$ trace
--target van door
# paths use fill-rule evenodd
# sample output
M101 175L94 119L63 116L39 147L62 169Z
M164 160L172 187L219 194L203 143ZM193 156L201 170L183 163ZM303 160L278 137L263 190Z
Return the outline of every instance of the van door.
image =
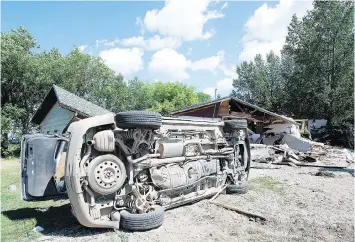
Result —
M66 139L58 136L41 134L31 134L24 136L21 142L21 187L22 199L26 201L41 200L48 200L56 198L66 198L66 191L64 183L64 166L65 163L63 157L67 144ZM61 174L63 177L57 177L56 174ZM59 172L58 169L63 169L63 172Z

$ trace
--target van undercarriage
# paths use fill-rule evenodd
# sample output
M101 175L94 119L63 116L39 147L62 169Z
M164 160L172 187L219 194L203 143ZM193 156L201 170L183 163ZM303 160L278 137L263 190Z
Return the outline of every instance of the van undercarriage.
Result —
M247 136L247 125L245 120L214 121L210 120L192 120L177 118L161 117L158 113L142 111L130 111L93 117L72 123L68 129L69 141L65 167L65 181L66 191L71 203L73 213L81 224L88 227L117 228L122 227L129 230L146 230L158 227L163 223L165 210L213 196L227 183L227 192L236 193L245 193L250 166L250 155L249 140Z

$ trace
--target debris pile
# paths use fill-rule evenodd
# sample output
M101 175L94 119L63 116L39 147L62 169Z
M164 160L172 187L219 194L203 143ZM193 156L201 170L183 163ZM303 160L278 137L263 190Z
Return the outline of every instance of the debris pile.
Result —
M354 163L354 153L349 150L333 147L301 138L292 137L292 136L285 135L286 139L283 139L280 145L251 144L251 155L254 162L278 164L280 165L299 166L329 167L340 168L344 168L349 166L349 163Z

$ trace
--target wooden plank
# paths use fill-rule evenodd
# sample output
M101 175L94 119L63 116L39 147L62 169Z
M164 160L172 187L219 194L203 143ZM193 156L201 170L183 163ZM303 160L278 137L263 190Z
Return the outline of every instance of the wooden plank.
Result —
M224 100L226 101L222 101L220 105L222 108L222 106L225 107L229 107L229 100Z
M229 107L221 107L220 106L218 115L220 116L224 116L229 115Z
M252 118L252 115L248 113L236 112L231 112L231 116L239 117Z
M240 111L244 113L245 112L241 106L237 103L236 102L236 106L240 109Z
M218 112L218 116L221 117L228 115L229 115L230 109L229 100L225 100L225 101L220 102L219 110Z

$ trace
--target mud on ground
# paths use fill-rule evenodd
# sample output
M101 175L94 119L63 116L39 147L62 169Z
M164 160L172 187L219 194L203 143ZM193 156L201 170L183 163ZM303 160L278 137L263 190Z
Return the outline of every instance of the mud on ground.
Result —
M264 241L324 241L335 242L354 241L354 185L353 168L338 170L326 170L335 176L314 176L322 169L306 167L290 167L255 163L250 175L250 191L243 195L233 195L221 194L215 201L238 207L240 209L262 215L268 220L264 223L259 222L229 210L219 207L205 200L192 204L166 211L164 224L160 228L145 232L127 232L121 231L84 229L74 233L63 231L60 235L40 237L41 241L74 241L78 242L85 241L120 241L124 242L145 241L156 241L160 242L173 241L253 241L257 242Z

